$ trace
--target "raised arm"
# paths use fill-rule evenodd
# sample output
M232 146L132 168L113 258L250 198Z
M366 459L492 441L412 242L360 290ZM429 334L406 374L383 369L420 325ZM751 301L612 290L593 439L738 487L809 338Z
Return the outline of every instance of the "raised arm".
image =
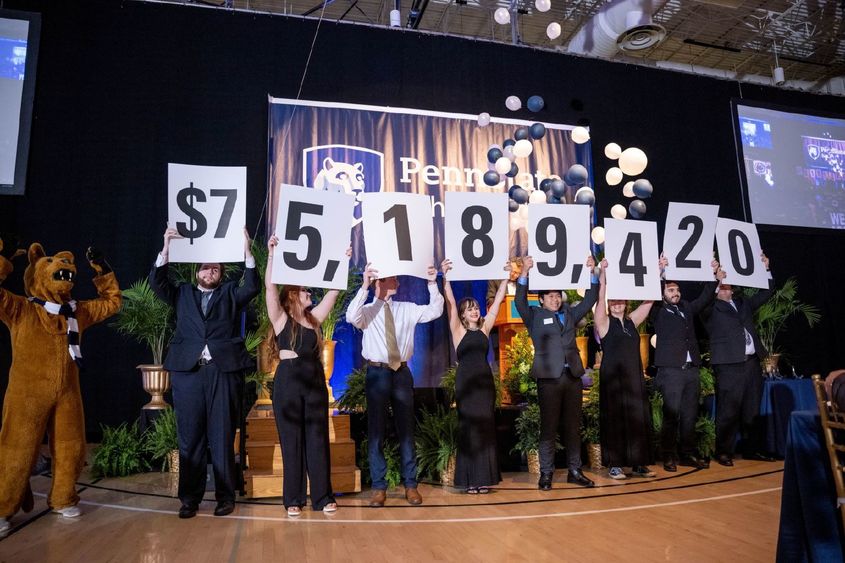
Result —
M649 316L651 309L655 302L653 301L643 301L635 310L631 312L629 316L635 326L639 327Z
M516 307L525 326L530 327L533 313L527 299L528 291L528 278L530 271L534 264L532 257L528 256L522 258L522 273L518 279L514 301Z
M593 306L597 301L599 286L599 281L594 274L591 274L592 283L590 288L586 292L583 300L577 305L570 309L576 322L589 313ZM594 272L595 262L593 257L589 256L585 263L590 272Z
M453 337L458 333L462 327L460 320L456 302L452 288L447 276L448 271L452 269L452 261L446 258L441 264L441 271L443 275L443 280L445 303L445 307L451 333Z
M277 286L271 280L271 275L273 264L274 251L278 244L278 238L273 234L269 239L267 244L268 248L268 255L266 269L264 279L266 305L269 319L274 328L275 334L280 334L286 323L287 319L287 315L281 306L279 292Z
M747 302L752 311L756 310L771 298L774 292L774 279L773 277L769 279L769 285L767 289L758 292L748 298ZM761 256L761 261L765 264L766 271L770 271L769 258L763 253Z
M321 300L311 311L313 316L321 323L326 319L333 308L340 294L340 290L331 290L326 292ZM351 257L352 250L351 246L347 248L346 253L347 258Z
M244 226L243 232L244 238L244 244L245 266L242 284L235 289L235 300L238 307L241 308L245 307L260 292L259 282L255 259L251 251L252 242L247 230Z
M600 338L603 338L607 333L609 329L609 318L607 313L607 309L605 305L606 291L606 269L608 265L608 261L604 258L601 263L601 270L599 278L599 291L594 316L594 324L598 333Z
M365 305L369 288L373 280L377 279L378 275L378 271L372 267L372 263L368 263L362 276L362 284L358 291L348 305L346 313L346 321L356 327L363 330L368 326L377 315L383 305L383 301L377 300L370 304Z
M120 308L122 301L122 295L114 273L112 269L105 259L103 253L92 246L87 249L86 257L96 274L93 281L98 293L99 298L82 302L78 315L81 325L87 326L99 322L116 313Z
M492 302L488 307L487 312L482 330L488 335L494 326L498 313L500 307L505 298L507 290L507 286L511 269L510 261L508 261L505 266L504 270L508 272L508 276L499 282L498 289Z
M169 282L168 273L169 246L171 239L176 239L183 238L175 228L168 227L165 231L163 237L163 246L149 275L148 281L154 293L162 300L175 307L178 292L176 286Z
M426 305L417 305L418 315L418 322L423 323L431 321L443 315L444 299L437 286L436 280L437 272L436 268L432 264L428 266L427 275L429 295L429 303Z
M700 295L690 303L690 310L693 314L697 314L701 312L715 300L716 292L720 280L725 278L726 274L720 268L719 262L714 259L711 263L716 280L712 282L706 282L703 287Z

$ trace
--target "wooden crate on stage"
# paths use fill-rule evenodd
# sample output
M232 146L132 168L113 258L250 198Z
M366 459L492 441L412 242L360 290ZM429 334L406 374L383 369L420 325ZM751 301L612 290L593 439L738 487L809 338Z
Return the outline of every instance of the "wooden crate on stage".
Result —
M283 467L277 429L272 409L254 407L247 416L246 437L246 450L247 468L244 473L246 496L250 498L281 497ZM361 492L360 471L355 464L356 443L351 439L349 415L333 414L329 418L329 430L331 465L331 479L334 492Z

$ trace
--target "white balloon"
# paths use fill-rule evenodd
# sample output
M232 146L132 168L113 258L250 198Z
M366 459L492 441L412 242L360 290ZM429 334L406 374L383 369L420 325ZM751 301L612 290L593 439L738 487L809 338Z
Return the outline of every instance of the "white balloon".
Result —
M491 120L491 117L489 113L485 112L484 112L480 114L479 113L477 120L479 126L481 127L485 127L490 124Z
M648 161L646 154L640 149L635 147L631 147L626 149L620 154L618 163L621 170L626 174L630 176L635 176L640 174L646 169Z
M533 150L533 146L530 140L524 139L516 141L513 151L515 156L521 158L527 157L531 154Z
M519 215L519 216L522 220L527 222L529 212L528 207L529 206L525 204L521 204L516 214Z
M608 159L615 160L619 158L622 152L621 146L616 143L612 142L606 145L604 151L605 155Z
M610 212L612 217L616 219L625 219L627 216L627 210L622 204L616 204L612 206Z
M595 244L600 245L605 242L605 231L604 227L596 226L591 232L591 239Z
M530 193L529 198L529 204L547 204L547 196L543 191L538 189Z
M551 7L551 0L535 0L535 8L540 12L547 12Z
M586 290L582 289L583 288L579 288L575 290L577 294L578 295L583 298L584 297L585 297ZM576 304L574 303L571 305L575 306Z
M507 157L503 156L496 160L494 169L500 174L505 174L510 171L511 167L511 162Z
M516 95L512 95L506 98L505 104L508 109L512 111L517 111L522 107L522 103L519 97L515 96ZM504 7L499 9L504 10Z
M617 185L622 182L623 177L623 173L621 169L617 167L611 167L606 173L606 181L608 185L613 186Z
M508 145L508 146L503 149L502 148L503 155L511 161L514 161L516 157L514 147L514 145Z
M497 23L503 25L510 23L510 14L508 10L504 7L500 7L495 10L494 14L494 18Z
M655 334L653 334L650 340L651 346L654 348L656 348L657 342L657 335Z
M589 132L586 128L581 126L578 126L572 129L571 136L572 140L577 144L581 144L585 143L590 140L590 136Z
M623 195L626 197L631 198L635 197L633 190L634 181L628 181L623 187Z
M547 37L551 40L558 38L561 34L561 27L559 23L555 22L551 22L547 27L546 31Z

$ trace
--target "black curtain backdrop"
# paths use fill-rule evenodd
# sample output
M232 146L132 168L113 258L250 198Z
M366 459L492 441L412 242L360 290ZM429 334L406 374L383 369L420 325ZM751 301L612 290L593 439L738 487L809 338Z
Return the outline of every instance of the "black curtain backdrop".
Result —
M124 287L146 274L159 249L166 216L166 163L248 166L248 224L252 233L261 225L267 166L267 94L295 99L317 21L176 5L148 4L136 2L6 0L2 7L42 13L42 29L26 195L0 197L0 230L18 232L26 243L39 240L50 253L69 248L81 259L88 243L102 246ZM609 142L641 147L650 157L647 175L655 187L647 217L662 224L669 200L719 204L721 217L744 219L730 105L731 98L768 102L809 111L842 111L843 99L725 81L484 42L323 21L300 97L307 99L510 116L503 103L507 95L543 95L547 107L538 118L549 122L590 124L599 217L608 216L611 205L622 200L620 188L608 188L602 179L609 164L602 149ZM819 306L825 318L812 332L792 321L784 342L802 374L845 366L845 331L841 327L845 301L840 286L845 246L842 233L775 230L761 226L761 239L778 280L797 275L801 299ZM134 365L152 360L141 346L128 342L104 324L87 331L84 342L87 367L82 383L89 437L99 435L99 425L134 420L146 399ZM7 329L0 328L0 391L5 391L11 354ZM95 294L82 264L77 299ZM5 286L20 293L23 262ZM531 113L523 109L514 116L531 119ZM693 296L697 287L681 288Z

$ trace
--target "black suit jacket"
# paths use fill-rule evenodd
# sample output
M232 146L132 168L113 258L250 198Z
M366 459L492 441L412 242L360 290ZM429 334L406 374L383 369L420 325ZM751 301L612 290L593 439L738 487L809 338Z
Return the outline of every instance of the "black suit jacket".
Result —
M256 268L245 268L242 285L231 281L223 283L214 292L208 305L207 315L202 315L200 290L191 284L172 285L167 277L168 265L151 269L149 277L150 285L157 296L174 307L176 318L176 329L164 362L164 368L170 371L189 371L195 367L206 344L212 357L220 370L226 372L239 371L251 367L253 362L246 349L240 334L240 312L259 292L259 282Z
M736 309L728 302L716 299L702 314L710 339L711 363L715 365L721 364L738 363L745 361L745 338L744 331L747 330L752 337L756 354L761 360L767 355L767 351L760 340L755 328L753 318L754 311L769 299L773 293L774 281L770 280L768 289L757 293L747 299L738 296L734 300Z
M575 324L589 312L597 300L598 284L593 284L586 293L583 301L574 307L565 302L560 310L565 316L564 327L559 323L555 313L537 306L529 306L527 298L528 290L527 285L517 284L514 302L534 344L534 359L530 374L533 378L559 378L567 364L573 377L579 377L585 373L575 342Z
M704 310L715 298L715 290L718 284L714 281L705 283L702 289L702 293L693 301L679 300L678 307L683 316L674 313L664 300L655 304L650 311L650 318L655 330L656 337L655 366L660 367L682 367L687 360L687 352L690 356L690 360L695 366L699 366L701 362L700 353L694 326L694 316Z

